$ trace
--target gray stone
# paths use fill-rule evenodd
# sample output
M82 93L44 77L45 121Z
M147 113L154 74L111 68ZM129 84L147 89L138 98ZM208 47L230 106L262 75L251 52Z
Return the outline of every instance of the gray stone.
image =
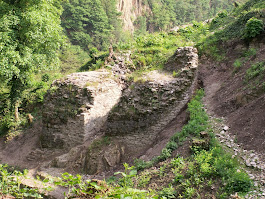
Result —
M90 174L94 174L111 168L120 163L123 153L132 152L135 154L139 153L146 149L156 138L159 132L183 110L191 98L197 86L197 72L198 60L197 49L190 47L186 47L178 49L170 61L165 66L167 72L155 71L148 72L141 77L139 81L134 82L126 78L126 74L129 74L135 69L130 59L130 53L125 53L115 54L106 61L113 61L111 71L103 70L72 74L61 80L57 80L53 83L49 92L45 97L43 111L43 128L41 140L41 144L43 148L57 149L63 149L66 153L54 159L53 164L58 167L66 167L69 162L74 162L73 157L81 154L68 152L79 145L84 145L87 151L85 159L83 163L85 171ZM93 143L96 136L106 135L120 142L111 144L99 149L90 148ZM177 71L178 75L176 77L172 75L173 71ZM119 60L116 64L113 60Z
M223 129L225 131L226 131L230 128L228 126L224 126Z

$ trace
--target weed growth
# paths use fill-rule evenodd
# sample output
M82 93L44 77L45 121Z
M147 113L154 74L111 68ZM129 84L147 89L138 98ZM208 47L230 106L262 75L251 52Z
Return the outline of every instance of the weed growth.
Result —
M0 192L1 194L6 195L8 194L13 196L17 198L43 198L41 194L39 193L37 189L33 189L28 187L26 187L21 184L22 182L21 180L26 177L27 173L27 170L24 170L24 172L20 172L16 170L12 171L9 171L9 169L7 165L4 165L0 164Z

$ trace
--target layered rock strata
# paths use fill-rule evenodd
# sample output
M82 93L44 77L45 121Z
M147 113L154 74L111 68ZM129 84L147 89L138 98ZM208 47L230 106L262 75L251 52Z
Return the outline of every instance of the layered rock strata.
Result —
M65 80L58 80L53 83L51 88L46 96L43 111L43 130L41 142L43 148L59 148L68 150L75 146L79 145L97 133L106 120L108 113L119 100L121 96L121 86L113 79L108 71L94 71L90 72L69 74Z
M197 86L197 75L198 57L196 49L192 47L186 47L184 48L179 48L174 55L166 65L164 71L152 71L144 74L135 81L130 78L130 70L132 62L128 60L129 52L123 59L121 55L112 56L114 63L108 71L105 70L71 74L65 79L55 81L45 98L43 113L43 129L41 143L43 148L55 149L56 148L62 149L66 152L53 160L51 166L62 167L76 163L77 158L81 170L89 174L95 174L112 168L128 158L141 156L154 141L159 134L186 106ZM100 136L104 136L100 139L95 139ZM126 67L126 63L130 63L128 67Z
M126 155L117 157L112 156L115 160L128 161L133 157L137 157L143 154L152 144L161 131L185 108L196 88L197 84L197 73L198 59L197 50L192 47L187 47L183 48L179 48L166 66L166 71L152 71L143 75L137 82L129 82L127 87L124 90L119 102L112 110L109 114L107 119L101 131L112 140L114 140ZM90 174L94 174L90 168L102 165L102 161L104 158L104 151L112 150L113 146L111 144L109 149L105 145L103 150L89 150L85 159L85 170ZM178 71L173 73L174 70Z

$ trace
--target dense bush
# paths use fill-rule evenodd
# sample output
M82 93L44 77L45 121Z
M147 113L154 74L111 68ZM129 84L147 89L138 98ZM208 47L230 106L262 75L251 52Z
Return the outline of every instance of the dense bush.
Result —
M265 76L265 62L258 62L254 64L246 71L246 73L245 80L248 81L249 81L255 78L260 77L257 79L259 79Z
M254 17L252 17L252 18L248 20L245 26L244 33L244 37L247 38L251 38L255 37L261 33L264 29L264 25L263 21L258 19Z

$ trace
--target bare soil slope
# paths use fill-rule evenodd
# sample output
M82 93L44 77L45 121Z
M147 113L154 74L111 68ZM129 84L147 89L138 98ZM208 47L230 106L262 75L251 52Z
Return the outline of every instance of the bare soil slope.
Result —
M255 82L258 79L256 78L246 82L246 71L254 64L260 62L265 61L265 43L264 34L258 39L252 42L251 42L249 46L242 42L235 42L228 45L225 61L221 62L215 62L204 57L201 59L200 68L200 78L206 91L205 103L209 112L219 117L224 117L230 128L230 132L236 135L237 141L244 148L247 150L254 150L262 154L265 150L265 92L264 85L265 79L264 75L257 85ZM233 65L238 58L242 61L242 65L237 71ZM251 56L244 56L244 53L251 49L256 49L256 54Z

